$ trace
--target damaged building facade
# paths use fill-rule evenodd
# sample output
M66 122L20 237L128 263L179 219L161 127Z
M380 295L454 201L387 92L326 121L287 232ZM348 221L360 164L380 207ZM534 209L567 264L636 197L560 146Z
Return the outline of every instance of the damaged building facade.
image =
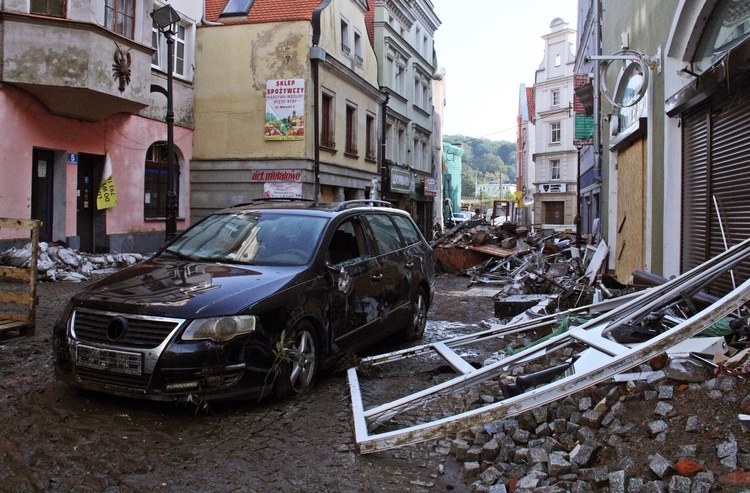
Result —
M164 3L145 0L106 0L29 2L25 0L7 0L0 4L0 110L6 135L0 144L0 171L6 179L0 180L0 210L5 217L38 219L41 223L40 240L64 242L85 252L130 251L151 251L164 241L167 182L166 148L167 130L165 123L167 103L165 96L152 90L152 86L165 86L167 67L166 43L149 14ZM171 1L182 20L176 25L173 93L176 188L178 192L178 229L187 226L190 212L189 163L192 157L194 40L196 24L201 15L201 5L187 0ZM117 205L98 209L97 196L108 159L116 193ZM16 242L12 232L4 232L1 241L10 244Z
M591 231L596 221L601 221L603 237L612 248L608 266L625 283L634 269L645 269L666 277L684 272L749 237L750 205L745 190L750 182L747 166L750 104L747 94L750 48L748 2L716 0L617 3L605 0L579 1L579 36L576 73L589 77L595 123L593 145L581 146L581 179L591 174L590 190L597 190L597 179L601 179L602 201L586 209L592 198L585 194L579 196L584 231ZM722 292L732 288L731 276L725 275L719 281ZM733 274L743 280L750 272L742 263ZM595 50L601 40L601 52Z

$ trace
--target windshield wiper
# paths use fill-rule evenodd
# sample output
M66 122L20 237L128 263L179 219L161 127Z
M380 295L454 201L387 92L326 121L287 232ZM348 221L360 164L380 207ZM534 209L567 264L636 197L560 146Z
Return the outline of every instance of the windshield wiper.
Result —
M186 255L178 251L171 249L168 248L164 250L164 252L172 254L182 259L191 261L195 261L196 259L188 255Z

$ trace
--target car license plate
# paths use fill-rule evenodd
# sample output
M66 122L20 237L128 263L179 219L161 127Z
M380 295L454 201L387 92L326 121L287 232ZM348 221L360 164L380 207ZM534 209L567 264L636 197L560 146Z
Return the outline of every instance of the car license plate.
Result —
M142 354L136 353L79 345L77 351L77 364L84 367L134 375L141 375L142 371Z

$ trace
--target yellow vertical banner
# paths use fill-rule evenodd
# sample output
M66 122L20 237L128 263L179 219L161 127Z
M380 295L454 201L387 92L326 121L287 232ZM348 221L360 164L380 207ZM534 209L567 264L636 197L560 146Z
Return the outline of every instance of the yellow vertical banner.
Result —
M112 164L108 151L105 158L105 164L100 187L97 196L97 209L99 210L117 206L118 202L116 190L113 175Z

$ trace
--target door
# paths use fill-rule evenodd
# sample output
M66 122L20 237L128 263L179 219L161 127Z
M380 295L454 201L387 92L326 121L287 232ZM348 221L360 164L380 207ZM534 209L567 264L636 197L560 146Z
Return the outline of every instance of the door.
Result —
M54 195L53 178L54 152L49 150L34 149L33 156L31 207L31 218L37 220L41 221L39 241L52 242L53 212L53 201Z
M373 340L377 338L377 327L381 319L383 275L378 260L371 255L362 224L357 218L343 222L337 227L331 238L328 249L328 259L332 282L329 305L331 326L334 345L341 351L353 350L367 346Z
M77 220L76 233L80 240L80 251L91 253L104 253L109 251L109 243L106 234L106 219L105 210L100 211L96 210L96 197L101 179L105 157L101 155L97 155L81 153L79 159L77 178Z
M626 149L619 151L617 158L618 181L617 210L616 251L615 274L620 281L626 283L635 269L645 269L646 205L648 201L646 195L647 188L646 183L647 140L642 138L635 141L631 146Z

